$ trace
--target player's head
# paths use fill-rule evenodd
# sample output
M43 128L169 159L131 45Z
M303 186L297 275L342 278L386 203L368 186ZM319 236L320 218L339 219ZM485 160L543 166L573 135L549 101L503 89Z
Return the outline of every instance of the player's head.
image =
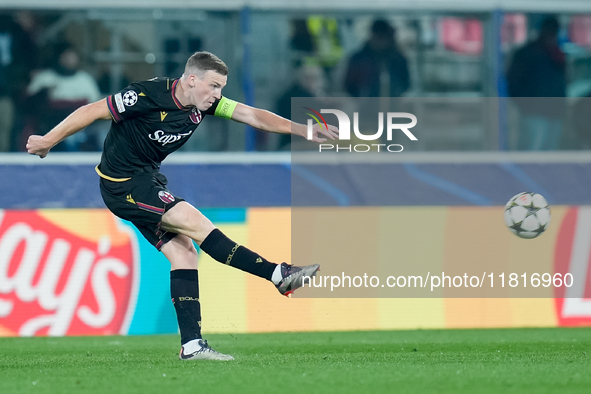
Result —
M207 110L213 103L217 99L221 99L221 90L226 85L227 81L228 68L224 62L214 54L207 52L195 52L188 60L186 64L184 73L182 77L183 87L187 93L191 104L203 111Z
M200 52L195 52L187 61L184 73L186 75L191 74L201 76L207 71L214 71L219 74L224 76L228 76L228 66L218 57L210 52L202 51Z

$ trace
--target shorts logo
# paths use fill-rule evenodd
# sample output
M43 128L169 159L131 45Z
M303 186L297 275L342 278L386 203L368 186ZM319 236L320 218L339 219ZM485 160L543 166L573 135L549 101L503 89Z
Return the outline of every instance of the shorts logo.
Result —
M174 196L170 193L166 191L159 191L158 194L159 198L165 203L170 203L174 201L176 201L175 200Z
M190 118L193 123L198 124L202 121L202 115L200 111L198 109L194 108L193 107L191 114L190 113Z
M118 112L121 113L125 112L125 108L123 102L122 96L121 93L118 93L114 96Z
M138 98L138 96L136 92L132 90L128 91L123 94L123 103L127 106L132 106L137 102Z

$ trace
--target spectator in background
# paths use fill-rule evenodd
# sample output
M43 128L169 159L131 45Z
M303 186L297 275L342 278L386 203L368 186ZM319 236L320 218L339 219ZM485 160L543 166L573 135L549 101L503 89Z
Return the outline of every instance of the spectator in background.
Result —
M324 96L325 82L324 72L321 67L314 65L305 65L296 70L296 77L294 82L278 99L276 105L276 113L285 118L290 119L293 117L291 111L291 99L295 97L311 98ZM289 148L291 141L291 135L280 135L278 150L283 150ZM314 107L313 102L308 105Z
M332 80L332 75L335 68L340 62L343 56L344 52L341 41L339 23L337 19L318 15L312 15L304 20L300 19L292 20L292 35L290 41L290 47L294 52L293 65L298 67L313 62L323 68L325 74L325 78Z
M518 143L518 150L552 150L559 149L566 107L566 103L563 99L566 95L566 66L565 55L561 50L558 43L559 21L554 17L547 17L543 21L538 38L516 51L507 74L509 94L514 100L521 113L520 128Z
M407 61L396 43L396 31L386 20L375 20L372 25L369 39L363 48L352 56L349 62L345 77L345 89L352 97L400 97L410 86L409 75Z
M30 80L31 71L37 66L38 54L37 47L30 33L21 25L21 19L27 22L24 11L19 19L20 14L12 15L0 15L0 152L5 152L11 150L13 129L17 110L23 102L25 90Z
M305 19L297 19L291 21L292 29L292 33L290 41L290 48L295 51L301 54L300 57L309 56L311 57L314 56L315 47L313 39L311 34L308 28L307 23Z
M33 103L45 103L46 111L41 111L37 114L41 117L36 126L42 130L50 130L69 114L81 106L99 100L101 96L97 83L89 73L79 69L80 63L80 57L73 47L66 44L59 46L57 64L54 69L44 70L35 75L27 89L27 93L31 96ZM65 142L58 150L73 151L79 150L80 144L86 142L89 138L89 134L81 134L81 138ZM94 146L84 150L99 150L101 146Z

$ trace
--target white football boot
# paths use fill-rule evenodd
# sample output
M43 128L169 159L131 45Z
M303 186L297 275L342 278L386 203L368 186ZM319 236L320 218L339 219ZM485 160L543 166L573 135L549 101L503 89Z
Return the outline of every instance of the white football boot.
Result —
M195 360L217 360L224 361L235 360L232 356L220 353L211 348L208 344L206 340L199 339L190 342L182 346L179 355L179 359L184 361ZM196 344L190 343L196 341L198 342ZM198 346L191 346L196 345Z

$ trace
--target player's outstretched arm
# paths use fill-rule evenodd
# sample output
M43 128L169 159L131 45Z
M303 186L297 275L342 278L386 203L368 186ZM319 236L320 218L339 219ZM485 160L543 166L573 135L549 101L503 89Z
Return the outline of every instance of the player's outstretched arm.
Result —
M106 99L103 99L96 102L81 107L76 110L44 136L36 135L31 135L28 140L26 147L29 154L37 155L43 159L48 154L50 149L69 136L72 135L90 125L96 120L102 119L106 120L111 118Z
M293 122L268 111L248 106L242 103L238 103L232 114L232 120L247 124L262 131L286 134L293 134L306 138L307 128L305 125ZM338 137L338 128L328 124L328 130L321 128L316 124L313 128L313 141L320 142L324 142L328 139L319 136L322 134L332 140Z

